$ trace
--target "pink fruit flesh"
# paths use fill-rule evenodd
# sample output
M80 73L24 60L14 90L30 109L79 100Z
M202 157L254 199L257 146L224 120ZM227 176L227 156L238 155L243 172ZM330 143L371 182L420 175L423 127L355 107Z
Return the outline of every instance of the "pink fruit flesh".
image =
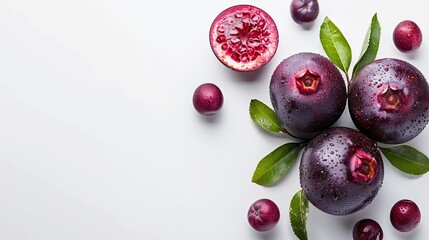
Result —
M229 8L220 13L213 22L210 29L210 44L213 51L216 56L222 63L228 67L238 71L250 71L255 70L261 67L271 60L277 50L278 42L278 31L275 23L271 17L263 10L250 5L238 5Z

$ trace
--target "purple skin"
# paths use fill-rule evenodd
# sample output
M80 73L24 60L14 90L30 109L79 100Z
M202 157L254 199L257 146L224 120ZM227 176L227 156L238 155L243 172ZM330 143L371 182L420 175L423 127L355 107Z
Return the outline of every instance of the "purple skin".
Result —
M414 22L410 20L407 20L400 22L395 28L393 32L393 40L395 45L398 50L404 53L410 53L414 52L421 46L422 40L422 33L418 25Z
M389 58L377 60L365 66L356 76L350 85L349 94L349 110L352 119L357 128L373 140L388 144L398 144L406 142L416 137L425 127L428 123L429 119L429 86L421 72L414 66L402 60Z
M274 228L277 224L280 218L280 212L278 207L272 200L266 199L259 199L251 205L248 211L248 216L247 214L249 224L256 230L262 232L268 231Z
M416 203L412 201L407 199L403 199L394 204L391 210L390 215L390 220L394 228L401 232L408 232L416 228L420 222L421 218L421 214L419 208Z
M369 219L362 219L355 224L353 228L353 240L382 240L383 238L383 232L381 227L375 220Z
M309 141L303 152L300 165L300 182L303 190L308 199L315 207L324 212L333 215L347 215L358 211L370 204L377 194L382 184L384 176L384 165L379 151L373 141L360 132L351 128L341 127L332 127L320 133Z
M283 126L291 135L301 138L310 138L319 132L333 125L341 116L345 108L347 95L345 83L341 74L334 64L327 58L315 53L299 53L289 57L281 62L275 70L272 76L270 84L270 96L273 107Z
M217 113L221 109L223 105L223 95L221 91L215 84L209 83L204 83L197 88L194 92L193 97L193 103L194 107L200 114L205 115L213 115Z
M290 7L290 13L292 18L296 23L301 25L310 23L314 21L318 16L319 12L319 5L317 0L292 0Z

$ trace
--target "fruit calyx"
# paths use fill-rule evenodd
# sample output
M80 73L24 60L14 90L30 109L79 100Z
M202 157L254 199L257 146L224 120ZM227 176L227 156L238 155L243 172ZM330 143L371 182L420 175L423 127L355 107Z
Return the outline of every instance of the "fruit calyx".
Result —
M295 76L296 84L298 89L301 94L305 94L307 95L315 93L317 91L320 80L320 75L311 71L307 69L300 73Z
M381 110L388 112L398 112L403 104L405 104L405 97L403 91L404 90L394 88L390 86L389 86L378 96L378 100L381 106Z
M358 183L362 184L367 183L373 179L376 174L377 170L377 162L372 156L361 149L358 149L352 157L350 163L350 170L352 178L352 181Z

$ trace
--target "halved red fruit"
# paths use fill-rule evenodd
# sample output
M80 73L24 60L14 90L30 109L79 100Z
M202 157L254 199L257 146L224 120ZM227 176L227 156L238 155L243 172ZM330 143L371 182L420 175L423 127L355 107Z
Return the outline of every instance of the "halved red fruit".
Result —
M263 10L254 6L248 5L236 5L225 10L218 15L213 22L210 29L210 44L213 51L216 56L223 64L232 69L239 71L252 71L261 67L270 61L276 52L278 45L278 31L275 23L271 17Z

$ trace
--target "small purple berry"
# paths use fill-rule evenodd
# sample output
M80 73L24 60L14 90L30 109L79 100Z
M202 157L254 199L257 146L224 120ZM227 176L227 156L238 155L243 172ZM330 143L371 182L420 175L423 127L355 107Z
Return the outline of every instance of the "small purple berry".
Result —
M422 40L422 33L418 25L414 22L410 20L405 20L401 22L395 27L395 28L393 32L393 40L396 47L399 51L406 53L411 53L415 51L421 46Z
M274 228L277 224L280 218L280 213L279 209L275 203L271 200L267 199L259 199L251 205L248 211L248 216L247 214L249 224L256 230L261 232L268 231Z
M193 103L194 107L200 114L205 115L213 115L217 113L221 109L223 105L223 95L221 91L215 84L209 83L204 83L197 88L194 92L193 97Z
M363 219L355 223L353 230L353 240L382 240L383 238L383 232L381 226L375 220L369 219Z
M292 19L298 24L303 25L303 24L307 24L312 22L318 17L319 11L319 5L317 0L292 0L290 7L290 11Z
M417 227L420 222L421 218L421 214L419 208L416 203L412 201L407 199L403 199L395 203L392 208L390 214L390 220L394 228L401 232L408 232L412 230Z

